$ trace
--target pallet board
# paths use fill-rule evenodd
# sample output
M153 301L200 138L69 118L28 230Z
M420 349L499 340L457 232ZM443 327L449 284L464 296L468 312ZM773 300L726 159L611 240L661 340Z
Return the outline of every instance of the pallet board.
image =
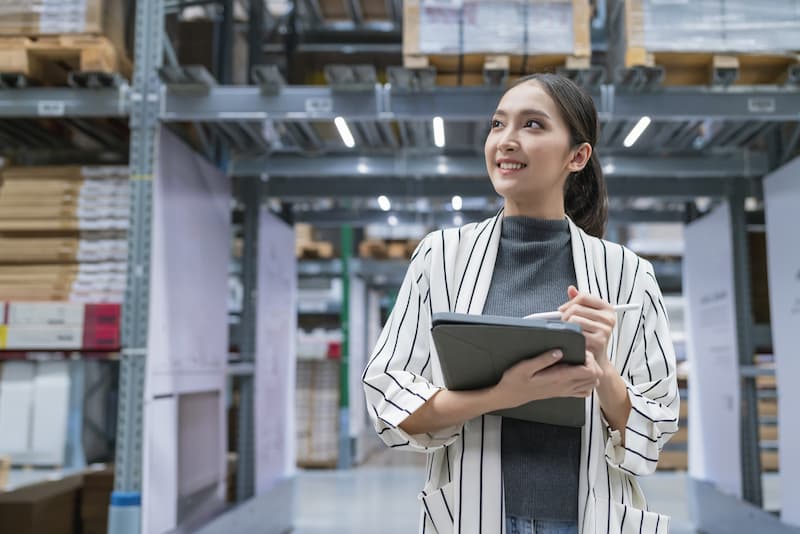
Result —
M333 257L334 253L334 248L332 243L323 241L297 241L295 247L296 257L299 259L329 259Z
M408 259L419 244L419 240L393 240L367 239L359 243L359 256L363 258L382 259Z
M320 12L324 21L330 23L345 21L349 22L353 21L353 15L349 0L318 0L318 4ZM392 15L385 0L354 0L357 8L364 22L387 22L393 19Z
M130 64L107 37L75 34L32 37L0 37L0 73L19 74L45 85L66 85L69 73L84 72L119 73L129 78L130 73Z
M728 71L735 75L733 85L760 85L783 84L788 80L789 70L800 63L800 55L791 53L781 54L720 54L708 52L649 52L640 48L629 48L626 52L625 66L629 68L640 66L649 67L659 67L664 69L664 77L663 84L668 86L691 85L713 85L717 76Z
M477 86L501 77L492 73L500 73L510 83L523 76L539 72L555 72L561 68L572 69L589 69L591 58L565 54L513 55L495 54L471 54L457 55L438 54L434 55L404 55L404 68L415 70L432 68L436 69L436 80L438 86Z

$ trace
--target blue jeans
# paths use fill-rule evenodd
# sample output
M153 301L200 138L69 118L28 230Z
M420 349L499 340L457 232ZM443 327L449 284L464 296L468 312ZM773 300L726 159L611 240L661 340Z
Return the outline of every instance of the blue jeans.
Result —
M542 521L512 516L507 516L506 530L508 534L578 534L579 530L576 522L566 521Z

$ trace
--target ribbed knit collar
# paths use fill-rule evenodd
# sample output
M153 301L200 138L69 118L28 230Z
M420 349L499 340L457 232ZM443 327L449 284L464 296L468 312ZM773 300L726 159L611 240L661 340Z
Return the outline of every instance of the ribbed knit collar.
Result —
M517 242L549 242L560 241L565 238L569 239L569 224L566 218L556 220L535 218L524 216L504 216L502 220L501 236L504 241Z

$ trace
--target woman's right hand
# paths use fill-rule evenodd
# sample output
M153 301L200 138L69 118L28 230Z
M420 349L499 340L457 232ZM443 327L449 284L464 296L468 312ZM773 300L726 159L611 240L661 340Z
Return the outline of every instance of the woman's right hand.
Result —
M584 365L559 364L563 356L559 350L553 350L523 361L506 370L501 380L493 389L493 393L497 400L498 409L513 408L534 400L558 397L589 397L604 373L595 360L591 352L587 350Z

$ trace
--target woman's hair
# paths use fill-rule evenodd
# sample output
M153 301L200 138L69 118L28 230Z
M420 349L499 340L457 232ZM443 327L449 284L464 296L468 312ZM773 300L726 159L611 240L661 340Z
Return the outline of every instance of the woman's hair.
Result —
M559 107L561 115L570 130L572 148L586 142L593 147L591 159L581 171L569 175L566 181L564 190L565 210L568 216L587 233L596 237L603 237L607 222L607 195L605 182L597 154L594 149L598 136L598 118L593 99L567 77L549 73L537 73L520 78L509 89L534 80L539 83Z

